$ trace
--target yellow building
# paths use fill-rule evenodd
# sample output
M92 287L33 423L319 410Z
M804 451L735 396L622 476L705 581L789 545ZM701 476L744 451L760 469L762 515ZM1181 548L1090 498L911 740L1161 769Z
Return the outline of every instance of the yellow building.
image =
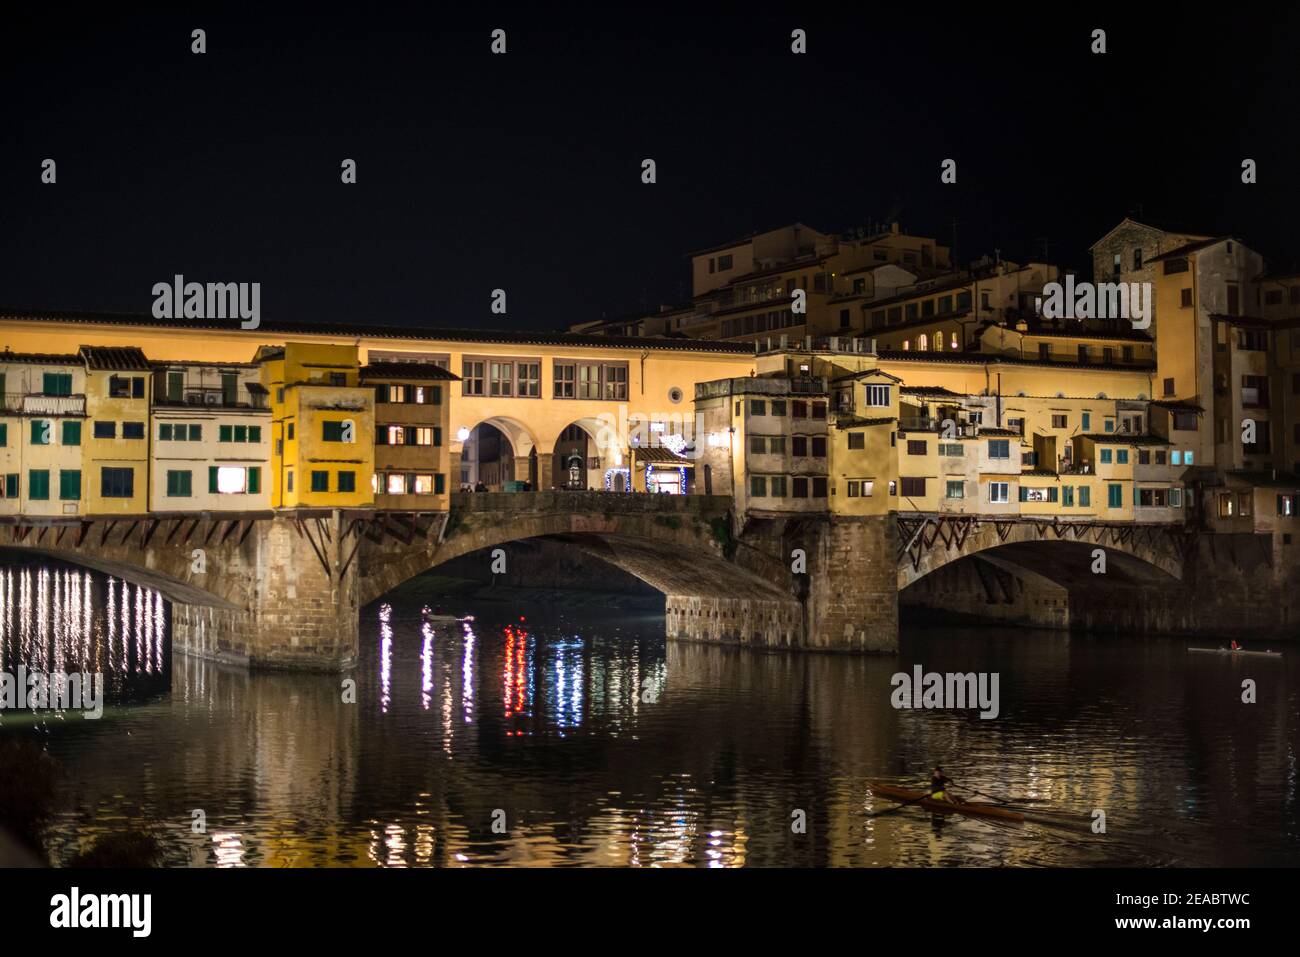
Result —
M450 391L459 379L452 373L433 363L391 362L370 364L361 368L359 378L362 385L374 389L375 455L372 485L376 508L445 511L449 508L452 470L449 453Z
M86 405L84 361L79 354L53 355L6 352L0 353L0 394L4 400L0 413L0 515L76 515L82 512L84 491L82 455Z
M373 506L375 497L372 485L375 458L374 409L375 391L360 385L360 366L355 345L337 345L291 341L280 347L262 347L254 358L262 367L261 382L269 394L271 413L271 506L277 508L321 508Z
M83 447L85 512L94 515L143 515L150 511L149 493L151 368L143 350L137 346L82 345L79 351L85 364L86 414L90 422L89 434L82 436Z

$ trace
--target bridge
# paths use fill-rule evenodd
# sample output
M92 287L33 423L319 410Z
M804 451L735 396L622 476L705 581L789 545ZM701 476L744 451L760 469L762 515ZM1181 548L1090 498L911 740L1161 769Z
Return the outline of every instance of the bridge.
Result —
M721 643L824 650L889 651L897 647L898 592L961 559L980 554L1004 573L1042 574L1049 566L1085 575L1100 547L1121 579L1178 584L1193 540L1181 527L946 514L899 514L875 518L833 517L738 521L726 496L547 491L453 494L450 512L412 512L354 509L166 514L109 518L7 517L0 519L0 549L56 558L155 589L172 603L173 644L181 652L257 667L332 670L348 668L357 658L357 612L404 582L458 556L481 552L485 563L509 556L509 543L532 539L557 543L603 560L664 592L668 636Z

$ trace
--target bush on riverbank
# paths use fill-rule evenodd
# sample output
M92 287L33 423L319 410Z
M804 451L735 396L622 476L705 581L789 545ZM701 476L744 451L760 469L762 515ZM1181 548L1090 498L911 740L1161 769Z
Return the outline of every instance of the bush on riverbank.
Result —
M6 828L12 836L34 850L42 848L40 837L41 827L55 809L58 773L56 762L37 745L31 742L14 740L0 740L0 808L0 825Z
M163 845L158 835L150 828L137 826L127 830L103 835L96 839L89 848L81 852L68 861L67 866L75 868L151 868L159 866L162 861Z

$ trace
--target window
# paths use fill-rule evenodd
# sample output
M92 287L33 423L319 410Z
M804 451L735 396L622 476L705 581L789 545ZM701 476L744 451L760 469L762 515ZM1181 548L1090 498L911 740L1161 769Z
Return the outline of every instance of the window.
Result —
M28 498L32 500L44 501L49 499L49 470L29 470L29 487Z
M813 498L826 498L828 495L828 479L825 477L813 477L811 483Z
M825 419L827 415L827 403L823 401L814 401L811 405L811 417L814 419Z
M802 400L792 400L791 405L791 413L793 418L808 418L808 405L806 401Z
M509 397L513 395L514 383L514 362L491 361L489 365L489 394L494 397Z
M47 396L67 396L71 394L72 384L72 373L43 373L43 394Z
M116 436L116 423L112 421L95 421L93 428L93 434L96 439L114 439Z
M924 497L926 493L926 479L923 477L900 477L901 489L901 495L908 497Z
M294 492L294 473L292 469L286 470L286 492Z
M555 362L553 368L554 383L553 390L554 398L575 398L576 372L576 366L571 363L565 363Z
M888 407L890 404L890 389L889 385L871 384L866 386L866 405L870 407Z
M331 386L340 387L345 387L347 383L346 373L342 372L328 372L328 382Z
M402 473L389 473L384 478L384 490L386 494L395 495L407 494L407 476Z
M1063 507L1074 507L1074 486L1062 486L1061 491L1061 503Z
M109 396L112 398L129 398L131 389L130 380L126 378L114 375L109 378Z
M865 434L861 432L850 432L848 435L848 448L851 450L860 450L864 449Z
M1118 484L1108 484L1108 507L1113 509L1122 507L1122 486Z
M601 395L601 368L599 364L584 363L577 366L578 399L599 399Z
M786 438L783 436L768 436L768 451L772 454L779 454L784 455L786 451Z
M483 396L485 392L485 362L480 360L464 360L462 367L462 394L468 396Z
M848 497L870 497L873 491L874 481L869 479L860 479L847 481L847 493Z
M1229 518L1234 516L1236 512L1236 496L1232 493L1223 493L1218 496L1219 500L1219 507L1218 512L1220 518Z
M286 423L286 439L292 441L295 437L295 424L292 420Z
M351 493L356 491L356 475L354 471L345 470L337 472L338 478L338 491L341 492Z
M733 257L731 254L717 256L717 267L718 271L726 271L731 269L733 264Z
M990 439L988 442L988 457L991 459L1010 459L1009 440L1005 439Z
M948 480L946 484L946 497L949 499L964 499L965 484L964 481L958 480Z
M517 393L519 397L540 397L540 362L519 362L517 366L518 384Z
M1056 429L1063 429L1068 427L1068 415L1064 414L1052 414L1051 419L1052 427Z
M1167 397L1175 396L1175 379L1172 377L1168 377L1163 380L1163 394Z
M322 435L323 441L332 442L352 442L354 437L349 422L341 421L323 421L322 426Z
M1090 507L1090 486L1080 486L1078 490L1078 503L1080 507Z
M808 483L808 478L797 476L792 478L791 484L792 486L792 497L797 498L807 498L809 494Z
M144 423L140 422L122 422L122 435L123 439L143 439L145 436L145 430Z
M1009 483L1003 482L993 482L989 484L989 503L1004 504L1009 503Z
M928 442L923 440L907 440L907 453L910 455L926 455Z
M1129 463L1129 453L1127 449L1118 449L1116 452L1116 464L1125 465Z
M328 492L328 479L329 475L327 471L312 470L310 479L312 492Z
M45 445L49 445L53 443L53 425L49 420L33 419L30 424L30 440L32 445L36 446Z
M767 488L766 477L762 476L751 476L750 485L750 493L752 497L766 497L767 493Z
M764 400L751 399L749 402L749 414L752 416L762 416L766 414L766 404Z
M1081 416L1081 430L1084 434L1090 432L1091 428L1091 416L1090 412L1083 412Z
M9 473L4 476L3 494L5 498L17 498L19 495L19 479L20 477L18 473Z
M1039 503L1054 502L1058 501L1058 489L1054 487L1046 488L1021 486L1019 490L1019 502L1035 502Z
M1115 422L1113 418L1106 418L1104 421L1104 433L1113 433L1115 430Z
M1100 464L1113 464L1113 450L1109 448L1103 448L1098 450Z
M827 453L827 441L825 436L815 436L811 438L811 455L814 457L825 457Z
M939 455L949 457L964 457L964 447L959 443L940 443L938 449Z
M750 437L750 450L751 454L765 454L766 450L766 440L764 436L759 436L755 435Z
M1248 407L1269 408L1269 382L1267 376L1242 375L1241 404Z
M1080 344L1077 348L1077 358L1079 363L1086 364L1089 362L1089 347L1085 344Z
M1173 450L1170 454L1170 464L1175 465L1182 465L1182 453L1178 450Z
M1193 304L1193 297L1192 290L1189 286L1188 288L1183 288L1180 292L1180 308L1191 308Z
M1051 347L1049 343L1039 343L1038 347L1039 357L1040 361L1049 361L1051 356Z
M434 473L434 494L444 494L445 490L445 475L442 473Z
M793 436L791 440L792 455L800 457L807 456L808 452L807 436Z
M770 415L775 416L785 416L787 411L787 405L786 400L780 400L774 399L770 401Z
M7 430L8 426L4 423L0 423L0 447L5 447L7 444Z
M168 470L166 474L166 496L171 497L192 497L192 473L187 470Z
M102 467L101 472L101 493L103 497L124 498L131 498L134 494L134 468L118 468Z

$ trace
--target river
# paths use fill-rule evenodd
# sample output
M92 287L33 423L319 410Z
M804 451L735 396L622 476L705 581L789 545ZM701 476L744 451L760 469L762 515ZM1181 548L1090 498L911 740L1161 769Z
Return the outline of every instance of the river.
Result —
M578 603L519 604L470 598L403 600L363 610L360 665L346 676L252 673L168 654L161 599L128 589L124 620L121 582L50 585L42 606L36 570L25 605L19 583L0 590L0 668L94 661L109 674L108 706L99 721L71 712L0 711L0 736L42 743L61 770L59 804L45 831L49 857L61 863L105 833L144 821L162 833L167 863L179 866L740 865L763 866L1003 865L1026 866L1294 865L1300 862L1297 745L1300 740L1300 653L1276 659L1187 654L1188 640L1081 636L1008 627L908 627L897 658L760 652L664 640L662 614L583 607ZM999 715L987 721L975 710L897 710L891 704L892 676L921 664L926 671L998 673ZM1029 809L1025 824L935 814L872 797L873 779L920 788L936 762L961 786ZM1244 679L1255 682L1256 704L1241 703ZM473 621L436 620L424 605Z

